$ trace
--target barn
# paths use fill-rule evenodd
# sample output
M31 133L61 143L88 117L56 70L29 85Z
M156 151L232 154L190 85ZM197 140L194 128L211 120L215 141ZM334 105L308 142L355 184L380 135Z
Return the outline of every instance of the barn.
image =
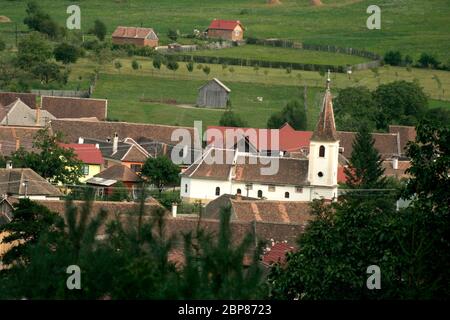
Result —
M158 37L155 32L152 28L148 28L130 27L118 26L112 35L112 40L113 44L121 45L128 44L132 44L136 46L141 47L148 46L153 48L158 46L159 41Z
M197 106L201 107L222 108L226 108L229 97L231 90L226 86L219 80L217 78L213 78L213 79L201 87L199 89L197 101Z

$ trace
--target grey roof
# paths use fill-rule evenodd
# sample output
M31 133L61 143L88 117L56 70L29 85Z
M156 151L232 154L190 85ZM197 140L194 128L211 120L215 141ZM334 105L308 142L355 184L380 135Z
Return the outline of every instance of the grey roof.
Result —
M52 114L45 110L32 109L19 99L7 106L1 106L0 117L0 123L4 125L29 126L45 126L47 121L55 118ZM39 120L37 118L37 113L40 112Z
M15 169L0 169L0 194L4 194L21 196L25 195L25 188L27 192L27 195L31 196L36 195L55 197L59 197L64 195L60 191L46 180L31 169L27 168L19 168ZM27 189L26 187L24 182L27 182Z

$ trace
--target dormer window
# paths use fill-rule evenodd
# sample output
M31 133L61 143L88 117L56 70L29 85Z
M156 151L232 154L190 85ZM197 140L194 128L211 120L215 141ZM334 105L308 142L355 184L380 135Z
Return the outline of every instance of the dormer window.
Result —
M319 157L325 157L325 148L322 144L322 146L320 146L319 151Z

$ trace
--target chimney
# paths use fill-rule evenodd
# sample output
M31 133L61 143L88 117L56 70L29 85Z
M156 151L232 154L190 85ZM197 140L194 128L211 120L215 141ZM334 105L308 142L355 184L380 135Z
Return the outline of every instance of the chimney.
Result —
M397 157L393 157L392 161L392 165L394 170L398 170L398 159Z
M18 151L20 147L20 138L16 137L16 143L15 147L16 151Z
M97 142L95 145L95 148L99 149L99 144Z
M78 144L84 144L84 138L83 137L79 137L78 140Z
M13 168L13 164L11 160L8 160L6 163L6 169L12 169Z
M37 106L36 109L36 125L40 125L40 119L41 115L40 106Z
M118 148L118 140L119 140L117 132L116 132L114 136L113 142L112 153L113 154L115 154L117 152Z
M177 203L175 202L173 203L172 204L172 217L175 218L177 217Z

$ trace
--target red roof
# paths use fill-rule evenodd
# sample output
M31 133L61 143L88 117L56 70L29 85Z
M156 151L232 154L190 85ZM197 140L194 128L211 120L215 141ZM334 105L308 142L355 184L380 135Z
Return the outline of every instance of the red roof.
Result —
M289 252L293 251L294 249L293 247L284 242L280 242L273 244L271 248L265 253L262 259L262 262L267 265L270 265L278 262L283 263L285 262L286 258L286 253Z
M61 144L62 147L67 148L73 149L79 160L86 164L103 164L104 160L100 150L93 144Z
M243 26L239 20L220 20L214 19L211 23L208 29L230 30L234 30L239 24L244 30Z
M279 129L268 129L246 128L225 127L221 126L208 126L207 131L207 143L209 144L214 143L214 146L218 148L227 148L227 134L229 138L233 138L233 141L229 141L230 144L230 148L241 139L237 137L247 137L250 143L255 146L259 150L275 150L291 152L300 150L303 148L309 148L310 139L313 133L312 131L298 131L294 129L287 123ZM220 130L222 139L216 136L218 132L216 130ZM276 142L277 136L278 136L280 141Z

